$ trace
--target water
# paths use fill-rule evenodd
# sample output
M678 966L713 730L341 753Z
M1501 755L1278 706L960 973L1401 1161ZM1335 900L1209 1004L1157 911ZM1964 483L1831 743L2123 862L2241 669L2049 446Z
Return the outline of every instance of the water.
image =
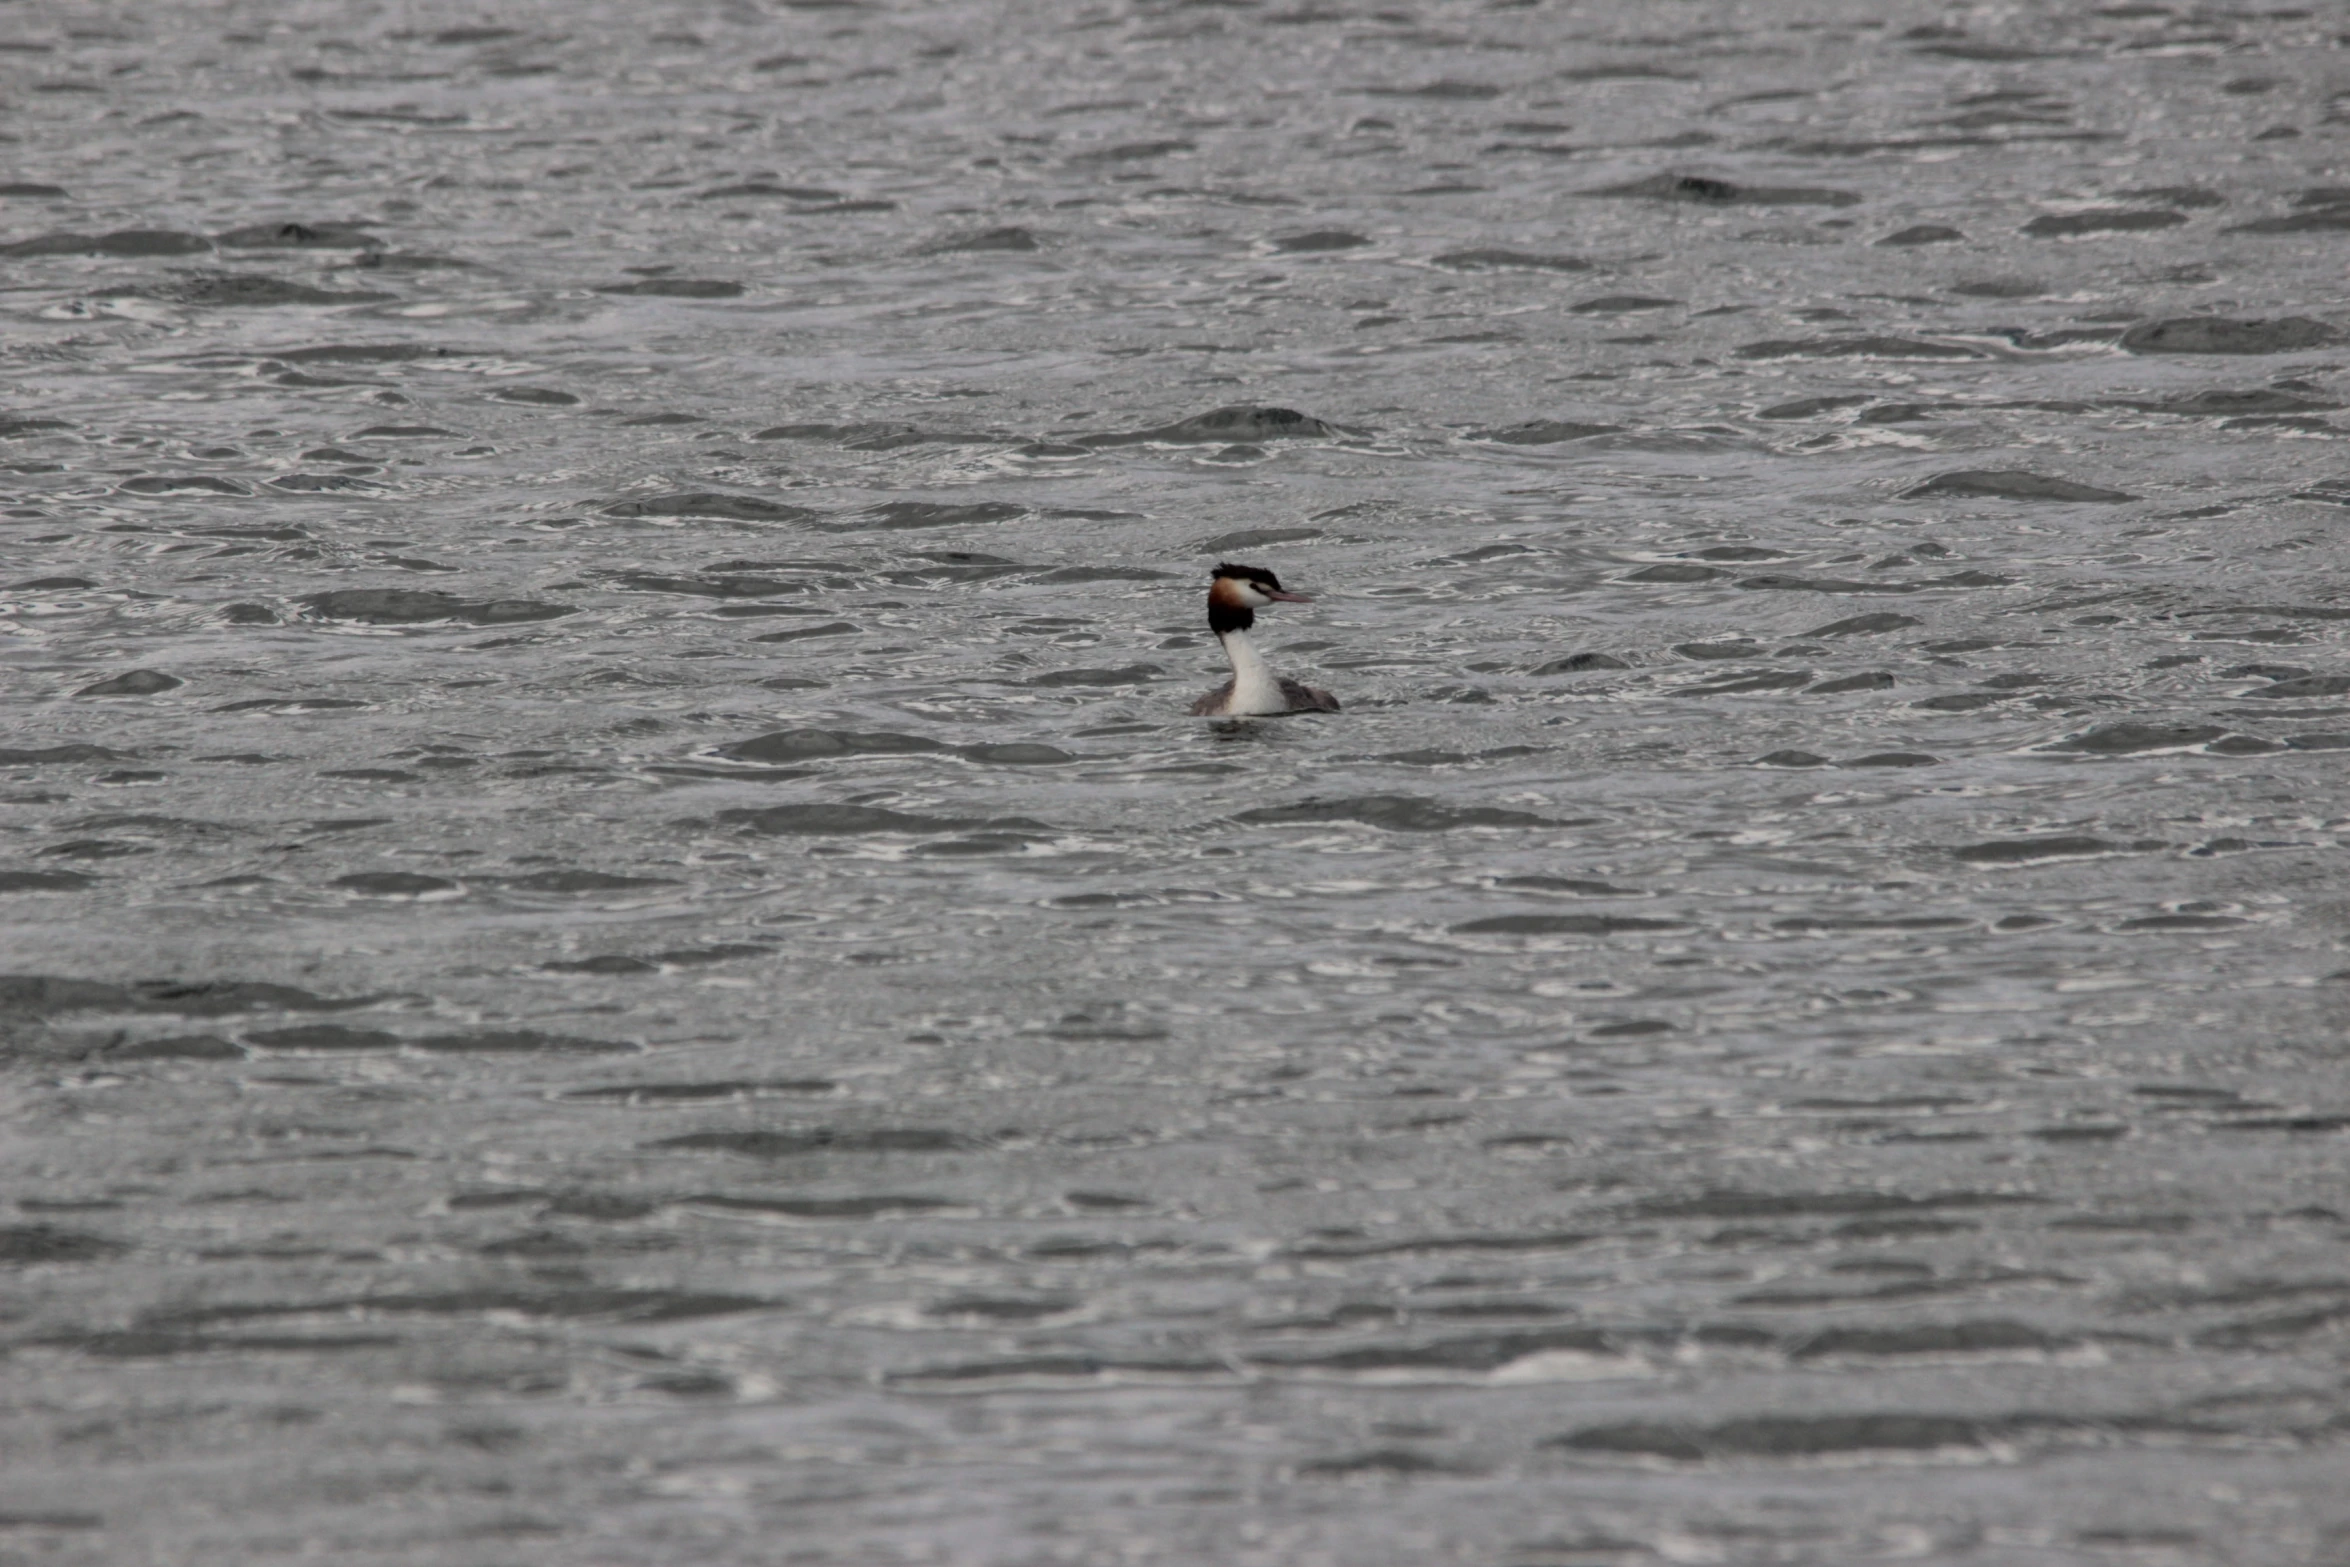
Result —
M2345 1432L2343 703L2339 19L2318 11L1947 12L1927 7L815 5L18 9L8 53L12 177L6 256L5 730L8 1372L0 1545L27 1563L864 1563L2310 1563L2350 1551ZM1339 716L1228 726L1180 716L1223 675L1200 599L1215 559L1266 565L1318 599L1259 619L1276 670L1335 690Z

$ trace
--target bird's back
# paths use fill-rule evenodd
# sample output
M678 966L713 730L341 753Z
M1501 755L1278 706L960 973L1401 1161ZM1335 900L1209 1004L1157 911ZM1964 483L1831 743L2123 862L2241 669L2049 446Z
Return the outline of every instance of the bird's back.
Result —
M1322 711L1327 712L1340 712L1340 702L1327 690L1312 687L1291 679L1283 678L1278 682L1290 712Z

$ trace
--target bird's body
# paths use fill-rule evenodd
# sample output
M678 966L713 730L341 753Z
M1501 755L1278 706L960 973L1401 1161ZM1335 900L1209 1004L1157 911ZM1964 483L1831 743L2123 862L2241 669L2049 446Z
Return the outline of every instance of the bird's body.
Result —
M1340 704L1329 691L1284 678L1275 682L1275 690L1269 698L1256 694L1236 700L1236 682L1230 681L1197 699L1189 711L1196 716L1279 716L1295 713L1340 711Z
M1271 571L1226 563L1216 566L1209 594L1209 622L1233 669L1232 679L1196 701L1189 710L1195 716L1249 717L1339 711L1340 703L1329 692L1273 675L1249 638L1256 608L1275 602L1307 602L1306 596L1284 591Z

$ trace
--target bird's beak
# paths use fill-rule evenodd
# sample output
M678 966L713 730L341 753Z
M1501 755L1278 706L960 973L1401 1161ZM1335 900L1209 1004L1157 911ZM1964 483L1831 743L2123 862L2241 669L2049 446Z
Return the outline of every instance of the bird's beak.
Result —
M1310 596L1300 593L1262 589L1271 600L1282 602L1309 603L1313 601Z

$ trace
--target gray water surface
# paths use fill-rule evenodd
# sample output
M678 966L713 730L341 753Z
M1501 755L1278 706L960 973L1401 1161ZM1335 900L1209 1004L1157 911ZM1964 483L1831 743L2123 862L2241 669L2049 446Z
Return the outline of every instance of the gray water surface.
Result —
M0 1039L5 1065L0 1561L81 1564L1419 1564L2294 1564L2350 1560L2350 1194L2344 517L2350 35L2330 8L1224 3L242 4L15 6L6 18L0 423ZM1224 673L1200 601L1216 559L1267 566L1318 600L1259 618L1275 668L1338 693L1341 715L1226 725L1181 716Z

